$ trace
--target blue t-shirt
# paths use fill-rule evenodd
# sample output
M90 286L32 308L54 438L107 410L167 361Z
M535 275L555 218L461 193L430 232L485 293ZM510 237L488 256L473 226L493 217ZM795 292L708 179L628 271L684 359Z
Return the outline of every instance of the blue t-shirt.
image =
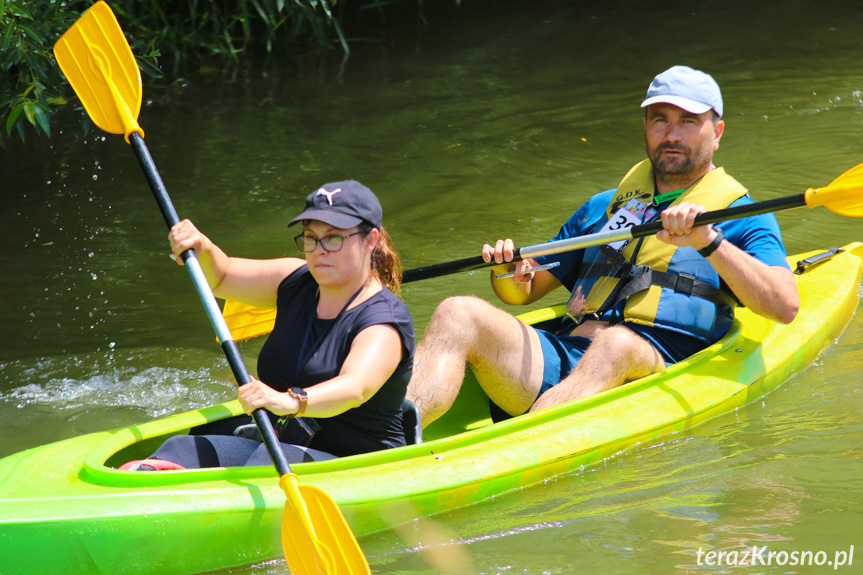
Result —
M790 269L785 259L787 255L781 239L781 233L774 214L768 213L719 223L713 225L723 230L727 240L745 252L769 266L779 266ZM604 220L606 211L616 189L611 189L594 196L584 204L577 211L561 228L557 235L549 241L573 238L598 232ZM559 266L549 270L568 290L572 290L578 278L584 250L578 249L558 254L534 258L540 265L552 262L560 262ZM730 207L755 203L747 194L733 202Z
M727 240L756 259L770 266L779 266L790 269L786 261L786 252L781 239L781 233L775 215L768 213L724 222L714 225L724 231ZM594 196L579 208L576 212L561 228L558 234L551 241L573 238L598 232L604 223L607 209L616 191L611 189ZM659 331L661 326L651 328L633 325L637 331L662 348L670 350L677 346L682 353L668 353L675 361L704 347L704 343L687 336L668 330ZM562 253L534 258L540 265L552 262L560 262L559 266L548 270L571 292L578 279L583 261L584 250L578 249ZM731 207L755 203L747 194L733 202ZM723 335L729 326L726 322L716 330L714 341ZM620 315L624 302L618 302L618 308L609 312ZM649 333L657 333L657 338L649 337Z
M403 346L402 358L394 373L374 395L361 405L333 417L316 419L321 427L308 447L341 456L373 451L405 445L401 408L412 371L415 337L412 319L404 303L385 287L366 301L330 320L315 319L318 285L304 265L283 280L278 289L276 318L274 328L260 351L257 367L259 379L276 390L284 392L291 387L308 387L333 378L338 375L357 334L367 327L380 324L392 325L398 332Z

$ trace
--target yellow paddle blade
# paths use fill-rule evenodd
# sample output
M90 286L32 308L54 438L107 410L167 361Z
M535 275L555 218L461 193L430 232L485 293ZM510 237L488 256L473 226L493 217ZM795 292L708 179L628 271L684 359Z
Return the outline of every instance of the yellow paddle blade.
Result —
M808 207L814 207L823 205L835 213L846 216L855 217L863 217L863 163L847 171L834 180L831 184L823 188L810 188L805 193L805 200Z
M105 2L100 0L85 12L54 46L55 57L67 79L79 98L91 119L97 126L108 133L125 135L127 142L131 133L136 132L145 135L137 122L142 96L142 89L140 72L133 55L113 12Z
M274 326L276 309L264 309L231 300L226 300L222 314L235 341L241 341L266 334L271 332Z
M368 563L338 506L325 492L313 486L299 485L296 474L290 473L280 477L280 485L288 498L283 512L282 531L283 549L289 570L294 575L359 575L371 573Z

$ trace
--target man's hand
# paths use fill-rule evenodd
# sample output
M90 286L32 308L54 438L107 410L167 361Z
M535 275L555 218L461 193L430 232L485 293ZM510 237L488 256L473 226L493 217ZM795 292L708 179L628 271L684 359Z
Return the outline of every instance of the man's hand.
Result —
M705 248L712 242L717 233L711 225L693 227L696 216L707 211L702 205L683 202L683 203L669 207L661 213L663 228L656 236L660 241L680 247L693 247L698 250Z
M796 282L790 270L779 266L768 266L729 242L721 242L720 246L710 257L710 263L741 303L756 313L785 323L792 322L799 308L799 295ZM716 237L718 233L711 225L693 227L696 216L706 211L704 207L696 204L682 203L662 212L661 216L664 229L655 235L660 241L680 247L690 246L698 250L705 249Z
M502 264L513 261L515 250L513 240L508 238L504 240L497 240L494 247L489 244L484 244L482 248L482 257L485 262L490 262L493 260L498 264ZM492 271L493 276L494 275L511 271L515 274L511 280L516 283L528 283L533 279L534 273L524 274L525 268L535 267L531 265L532 260L521 260L515 264L514 269L510 269L496 266Z

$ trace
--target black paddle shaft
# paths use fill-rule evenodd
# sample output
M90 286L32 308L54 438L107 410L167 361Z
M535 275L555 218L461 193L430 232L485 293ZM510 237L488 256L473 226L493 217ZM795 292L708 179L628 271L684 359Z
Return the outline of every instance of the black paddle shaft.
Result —
M735 219L806 206L805 193L702 213L695 218L695 226L702 226ZM402 283L406 283L499 265L492 261L486 263L480 255L467 258L406 270L403 274ZM582 236L586 241L579 243L578 238L572 238L570 247L563 249L552 249L554 242L515 249L512 262L516 262L529 257L535 257L590 247L604 244L607 240L599 239L595 242L588 241L590 236ZM615 239L630 239L650 236L662 230L662 223L660 220L631 227L628 234L624 233L624 237Z
M192 249L182 252L181 257L189 273L230 366L239 386L249 382L251 378L235 342L232 337L196 257ZM169 229L180 221L172 202L142 136L136 132L131 134L129 140L143 170L155 199ZM280 447L271 422L265 410L259 408L254 411L252 415L280 477L291 472L290 467L284 453Z

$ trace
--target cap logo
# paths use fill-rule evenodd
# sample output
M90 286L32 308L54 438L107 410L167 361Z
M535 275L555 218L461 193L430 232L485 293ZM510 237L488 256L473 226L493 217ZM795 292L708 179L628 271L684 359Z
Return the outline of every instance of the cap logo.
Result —
M333 206L332 196L337 193L342 191L340 188L330 192L323 188L321 188L316 192L316 197L322 195L326 196L329 206Z

